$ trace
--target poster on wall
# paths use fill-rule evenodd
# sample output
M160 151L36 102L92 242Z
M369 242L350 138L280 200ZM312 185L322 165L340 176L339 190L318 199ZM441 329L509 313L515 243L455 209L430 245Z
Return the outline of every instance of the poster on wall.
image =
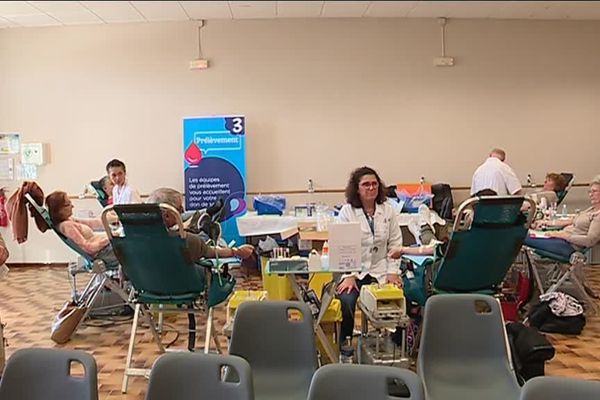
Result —
M245 153L245 117L240 115L226 116L194 117L185 118L183 123L184 133L183 147L184 155L184 179L186 210L197 210L207 208L220 199L224 202L223 214L221 218L222 236L228 242L235 240L238 245L244 243L239 235L235 218L246 213L246 176Z

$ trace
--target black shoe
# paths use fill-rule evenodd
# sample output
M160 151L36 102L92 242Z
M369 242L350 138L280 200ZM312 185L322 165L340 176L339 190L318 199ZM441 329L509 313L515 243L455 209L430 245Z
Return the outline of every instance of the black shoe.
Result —
M199 211L195 211L191 218L189 219L189 223L187 223L187 231L197 234L199 233L198 228L198 222L201 217L204 213ZM184 223L185 227L186 223Z
M218 220L223 209L224 205L223 199L219 198L215 203L207 208L206 211L207 214L210 215L213 220Z
M202 213L197 222L194 226L194 228L198 233L203 232L205 232L210 238L210 227L212 223L212 221L211 216L207 213Z

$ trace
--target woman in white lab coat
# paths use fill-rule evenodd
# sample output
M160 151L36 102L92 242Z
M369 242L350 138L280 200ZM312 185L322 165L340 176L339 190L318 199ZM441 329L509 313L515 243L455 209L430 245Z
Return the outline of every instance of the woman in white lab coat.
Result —
M337 293L342 305L342 324L340 334L340 343L344 343L347 338L351 338L354 326L354 317L356 304L360 289L362 285L378 282L383 283L390 283L400 286L401 282L399 275L399 260L394 260L388 257L388 252L394 248L402 248L402 235L394 210L386 201L383 184L376 171L368 167L362 167L353 171L348 182L345 192L347 204L342 207L339 214L339 222L360 222L362 234L362 263L364 272L347 274L338 286Z

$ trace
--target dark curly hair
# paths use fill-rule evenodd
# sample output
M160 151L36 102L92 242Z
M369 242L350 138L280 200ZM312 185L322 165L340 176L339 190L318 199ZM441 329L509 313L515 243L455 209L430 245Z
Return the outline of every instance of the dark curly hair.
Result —
M369 167L365 166L356 169L352 172L348 181L345 191L346 201L355 208L362 208L362 203L358 191L359 181L366 175L374 175L378 182L378 194L376 200L376 204L382 204L386 201L385 186L383 182L376 171Z

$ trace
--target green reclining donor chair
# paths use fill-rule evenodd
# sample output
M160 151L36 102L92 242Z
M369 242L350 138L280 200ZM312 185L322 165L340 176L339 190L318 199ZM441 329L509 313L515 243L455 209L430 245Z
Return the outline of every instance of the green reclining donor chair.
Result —
M118 275L119 264L107 265L103 260L95 259L85 252L74 242L61 233L53 223L47 209L36 202L30 194L26 193L25 198L33 210L42 216L47 226L72 250L82 259L82 271L78 270L77 266L69 268L72 279L73 292L72 295L72 302L79 306L85 306L86 310L74 332L85 319L95 304L99 302L104 291L108 290L114 292L123 300L124 304L129 304L129 297L125 290L113 278ZM82 291L78 292L77 289L76 276L78 272L87 272L92 274L90 279ZM60 338L52 336L52 339L60 343L65 342L68 338Z
M411 273L404 276L404 288L406 299L423 306L429 296L436 293L471 293L496 294L506 274L520 250L535 212L535 203L530 199L518 196L483 196L468 199L460 205L450 238L442 257L404 257L410 260ZM531 205L526 216L521 210L524 201Z
M188 349L193 350L195 339L195 314L208 312L204 350L208 354L211 336L220 352L216 333L213 329L213 307L226 299L233 289L235 281L219 272L215 275L212 270L221 266L209 261L201 267L184 257L185 237L180 214L175 208L166 204L128 204L109 206L103 210L102 219L116 255L120 262L124 272L132 283L132 301L135 305L135 310L126 362L122 391L126 393L129 376L148 376L148 369L131 368L137 327L140 314L147 322L160 352L166 352L150 310L151 305L176 305L178 308L170 308L164 312L184 312L188 314L190 325ZM178 231L168 230L163 220L163 214L171 213L175 219ZM122 227L121 233L112 229L107 217L114 210Z

